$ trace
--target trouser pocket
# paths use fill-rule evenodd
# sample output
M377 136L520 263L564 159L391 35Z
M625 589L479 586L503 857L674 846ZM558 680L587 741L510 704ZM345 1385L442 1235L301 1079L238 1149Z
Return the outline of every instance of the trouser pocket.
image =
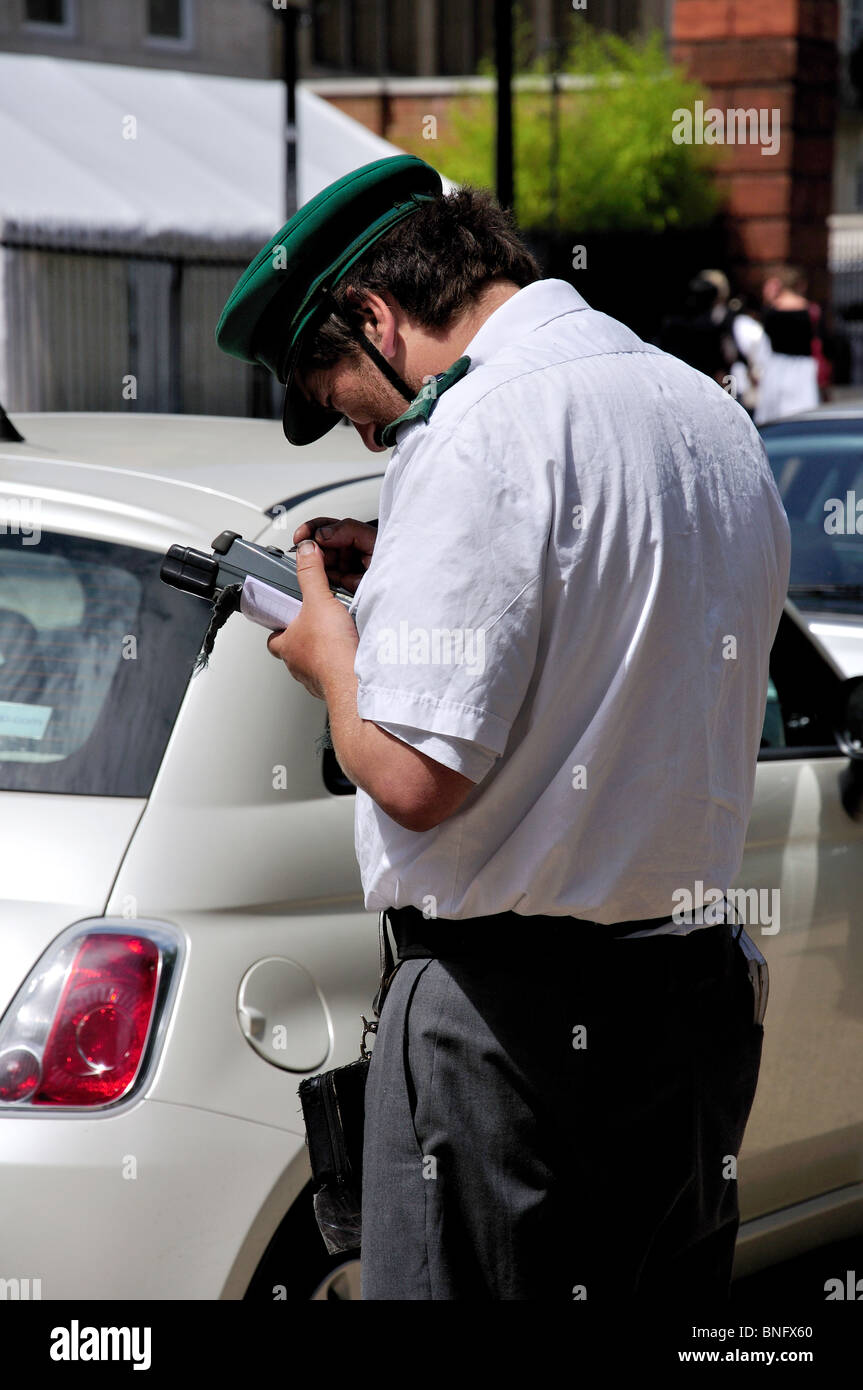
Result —
M757 1026L763 1025L769 995L769 969L766 959L744 928L733 925L734 939L746 963L747 972L753 994L753 1023Z

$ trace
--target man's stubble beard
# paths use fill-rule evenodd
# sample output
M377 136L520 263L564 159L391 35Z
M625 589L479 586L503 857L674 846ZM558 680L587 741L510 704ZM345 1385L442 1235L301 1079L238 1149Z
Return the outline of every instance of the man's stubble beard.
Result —
M370 359L363 353L360 369L366 405L372 416L375 427L373 436L376 444L382 446L380 435L383 428L397 419L408 407L409 403L383 375ZM406 382L409 388L411 382Z

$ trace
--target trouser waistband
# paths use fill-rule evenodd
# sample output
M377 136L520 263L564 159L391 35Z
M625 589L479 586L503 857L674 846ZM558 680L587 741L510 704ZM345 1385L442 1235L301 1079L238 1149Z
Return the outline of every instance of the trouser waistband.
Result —
M461 919L426 918L417 907L386 908L386 915L392 927L399 959L422 958L445 958L480 954L490 950L505 950L509 947L523 952L541 939L543 947L599 943L668 924L672 919L670 914L654 919L644 919L608 925L568 916L524 915L511 912Z

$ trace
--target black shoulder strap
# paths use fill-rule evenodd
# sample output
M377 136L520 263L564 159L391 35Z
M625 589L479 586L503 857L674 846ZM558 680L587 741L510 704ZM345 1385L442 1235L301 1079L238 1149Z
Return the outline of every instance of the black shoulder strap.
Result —
M384 357L374 346L354 321L350 315L342 310L331 291L327 290L321 298L330 304L332 313L338 316L345 324L349 332L371 359L382 373L408 402L412 402L416 394L395 371Z
M370 1033L376 1033L381 1012L390 984L402 961L395 962L388 934L388 921L385 910L381 910L379 916L379 939L381 974L379 988L373 1000L372 1007L375 1018L370 1022L362 1015L363 1030L360 1047L360 1056L365 1061L370 1060L371 1054L366 1048L365 1043L366 1036Z
M380 985L373 1002L373 1010L378 1019L392 979L399 965L395 961L388 932L388 921L385 910L381 910L379 916Z

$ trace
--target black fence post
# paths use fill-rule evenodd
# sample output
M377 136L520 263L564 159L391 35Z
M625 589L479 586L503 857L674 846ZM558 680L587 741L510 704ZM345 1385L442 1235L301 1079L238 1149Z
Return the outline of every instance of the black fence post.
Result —
M498 202L504 207L512 208L514 203L513 132L512 105L513 46L512 33L512 0L496 0L494 6L497 117L496 128L496 189Z

